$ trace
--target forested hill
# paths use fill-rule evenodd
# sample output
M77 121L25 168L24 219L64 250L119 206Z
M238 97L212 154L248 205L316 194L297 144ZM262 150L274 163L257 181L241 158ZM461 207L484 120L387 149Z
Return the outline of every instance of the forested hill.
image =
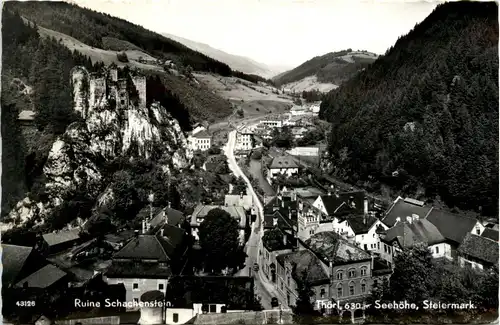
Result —
M321 106L320 116L332 123L332 132L329 138L330 166L332 172L353 182L371 186L373 190L380 190L387 185L396 192L421 198L439 198L450 207L480 211L485 215L498 216L498 94L498 10L496 2L453 2L440 5L421 23L405 36L401 37L388 51L368 68L336 90L329 93Z
M328 53L324 55L315 57L305 62L292 70L282 73L273 78L274 82L279 85L283 85L298 81L309 76L315 76L318 82L325 83L331 83L335 85L339 85L350 78L359 71L375 61L378 55L365 51L353 51L351 48L346 50Z
M122 19L64 2L54 1L30 1L24 2L12 1L6 3L4 9L17 12L22 16L38 25L70 36L90 46L103 49L109 48L111 40L117 40L117 44L128 44L149 54L158 59L172 60L179 65L186 67L190 66L195 71L213 72L222 76L230 76L234 75L252 82L265 81L265 79L257 76L245 74L231 69L228 65L189 48L173 40ZM120 48L111 48L111 50L125 50Z

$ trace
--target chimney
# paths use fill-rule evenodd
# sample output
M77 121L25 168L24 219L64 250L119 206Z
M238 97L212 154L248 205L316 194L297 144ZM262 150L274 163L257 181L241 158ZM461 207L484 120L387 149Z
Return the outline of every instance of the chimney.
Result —
M281 202L281 207L284 208L284 201L282 197Z
M397 217L395 222L394 226L401 221L400 217Z
M287 238L286 234L283 234L283 245L286 246L287 244Z
M288 207L288 216L291 221L292 218L292 213L290 207Z
M273 226L277 226L278 224L278 218L277 217L273 217Z
M355 208L354 198L355 197L351 195L348 200L348 203L349 207L354 208Z
M240 192L240 199L243 199L243 192Z
M368 200L366 197L364 200L364 214L367 215L368 213Z
M164 228L161 228L161 235L163 238L164 234Z
M172 202L168 201L168 208L171 208L171 203Z
M295 202L297 199L297 195L295 191L292 191L291 196L291 200Z
M406 217L406 221L410 224L412 224L412 217L408 216Z
M417 214L412 214L412 220L414 221L419 220L419 215Z
M373 252L369 253L371 254L371 269L369 270L373 270L374 266L374 254Z
M331 196L332 194L330 190L328 192L328 196Z
M145 234L146 232L146 222L143 218L142 223L142 234Z

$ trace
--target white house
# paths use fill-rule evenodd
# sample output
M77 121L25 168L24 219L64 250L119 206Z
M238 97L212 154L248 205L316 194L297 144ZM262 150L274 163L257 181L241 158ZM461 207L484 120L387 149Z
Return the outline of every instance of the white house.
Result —
M319 113L320 109L320 104L322 103L315 103L310 106L310 110L311 112L316 114Z
M188 137L188 144L191 150L200 150L204 151L209 149L211 147L212 143L212 136L206 131L201 131Z
M271 116L264 120L259 121L261 125L263 125L267 127L276 128L281 128L283 125L284 120L282 117L278 116Z
M335 192L330 192L326 195L321 195L313 202L313 206L317 208L325 215L330 217L341 214L343 212L348 212L351 214L361 214L365 215L368 214L368 201L363 191L354 191L352 192L341 192L343 193Z
M303 115L307 114L307 111L305 107L296 105L290 109L290 114L293 116Z
M245 241L245 231L248 225L248 220L246 212L243 206L229 206L207 205L198 205L194 210L192 214L190 223L192 232L192 236L197 240L199 240L199 227L209 212L210 211L217 208L223 210L227 212L234 218L238 221L239 227L239 234L240 244L244 245Z
M285 175L289 177L299 172L299 166L295 162L293 158L289 156L280 156L272 159L271 163L267 167L268 172L267 174L267 178L270 183L272 182L271 180L275 178L279 174Z
M253 132L246 128L237 131L236 138L236 142L235 149L238 150L250 150L254 148L255 146L255 141Z

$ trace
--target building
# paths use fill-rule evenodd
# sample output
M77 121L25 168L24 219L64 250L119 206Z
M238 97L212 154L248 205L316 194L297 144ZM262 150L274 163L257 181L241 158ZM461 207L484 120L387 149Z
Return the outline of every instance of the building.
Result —
M429 221L425 219L419 219L417 215L406 219L400 222L398 221L396 225L380 235L381 246L379 252L381 257L392 264L396 254L403 249L413 247L419 244L427 246L435 259L443 257L448 259L452 259L451 247L447 242L444 236L439 232L438 228Z
M493 240L484 236L480 236L472 233L467 233L463 242L458 249L458 262L461 267L469 267L475 269L485 270L495 266L498 267L499 255L499 251L498 240Z
M298 127L293 127L291 130L292 136L293 134L294 139L299 139L303 138L305 133L308 132L308 129L304 127L300 127L300 126Z
M290 114L293 116L303 115L307 114L307 112L306 108L302 106L294 105L290 110Z
M404 199L398 196L394 202L387 211L381 221L389 228L394 226L398 220L406 220L406 217L418 216L420 219L424 219L431 210L431 207L426 207L424 203L420 201L409 198Z
M363 191L341 192L336 191L336 192L329 191L327 195L322 195L317 197L313 204L315 208L319 209L325 218L331 218L338 216L349 214L357 214L368 215L368 201L364 192Z
M256 215L256 210L253 201L253 196L249 194L245 194L241 193L239 195L235 194L229 194L225 195L224 201L224 205L227 207L233 206L234 207L242 207L249 213L253 216Z
M18 116L18 120L21 126L33 126L36 113L34 111L30 110L24 110L20 112Z
M188 144L191 150L195 151L196 150L207 151L205 150L211 149L210 148L212 144L212 136L207 132L209 131L201 131L188 137Z
M43 234L38 240L37 244L37 248L47 254L55 254L72 247L83 241L80 236L81 228L74 228L70 230L65 230L57 231L50 233Z
M236 139L235 150L250 150L254 148L255 146L255 141L254 136L252 131L251 131L247 128L243 128L239 130L238 130L236 134Z
M279 128L283 127L284 119L281 117L276 115L274 116L270 116L265 119L260 121L260 124L266 126L264 127L273 128Z
M437 209L431 208L430 212L427 214L426 219L434 225L444 237L448 246L451 248L451 254L450 258L456 259L456 251L463 241L468 233L473 233L480 236L486 228L476 219L450 213Z
M259 264L264 274L270 282L271 281L276 287L277 279L277 256L283 254L290 253L296 246L296 239L294 238L284 231L283 231L278 227L276 227L271 230L266 231L262 239L262 246L261 250L262 254L259 255Z
M317 114L319 113L320 109L321 102L317 102L319 103L313 103L309 108L312 113Z
M53 290L59 288L67 288L69 280L69 276L66 272L51 264L47 264L47 265L26 277L20 280L15 286L16 288L23 289L35 290L44 291Z
M164 225L169 228L166 232L163 227L159 229L156 235L140 234L137 230L134 237L119 251L113 257L112 264L104 273L107 284L124 284L126 291L126 301L133 301L138 302L143 293L153 290L158 290L164 293L166 289L169 278L176 273L182 272L182 269L186 262L184 258L186 252L186 248L183 244L184 238L184 231L179 228L168 225ZM171 231L176 236L173 236L167 231Z
M481 235L481 236L497 242L499 241L499 231L488 228L486 228Z
M166 311L165 319L167 324L185 324L195 317L200 314L213 314L248 311L254 310L254 282L252 277L208 276L181 276L172 278L169 284L166 299L170 304Z
M47 264L47 263L32 247L13 245L5 244L1 244L2 250L1 257L2 255L2 288L8 288L13 287L20 281Z
M293 158L289 156L279 156L272 159L271 161L267 166L267 180L271 183L274 178L278 175L285 175L288 177L298 174L299 170L299 165L295 162Z
M249 219L245 210L242 206L229 206L207 205L198 205L194 210L190 218L190 223L192 234L195 240L199 240L199 227L206 217L211 210L216 209L220 209L230 214L231 217L238 221L239 227L239 236L241 245L244 245L245 241L245 234L248 229L249 231Z
M297 201L295 196L289 197L284 196L280 193L279 195L275 197L267 203L264 207L264 222L263 226L264 230L272 229L277 227L284 231L291 234L297 230Z
M316 302L315 307L321 309L318 302L337 302L341 303L352 302L362 302L367 298L375 281L381 280L385 277L389 277L392 271L388 265L380 261L376 268L374 256L368 253L344 239L338 234L326 231L315 234L305 241L298 240L299 251L277 256L278 264L278 290L285 295L290 305L294 305L298 296L296 291L297 281L304 279L313 285L314 295L312 299ZM377 275L371 274L374 269L377 269Z

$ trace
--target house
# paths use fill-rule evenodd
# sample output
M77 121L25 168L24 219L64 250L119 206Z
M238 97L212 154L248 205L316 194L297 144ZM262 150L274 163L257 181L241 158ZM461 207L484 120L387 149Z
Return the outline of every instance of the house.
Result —
M201 123L197 123L193 126L193 130L191 131L191 135L194 135L202 131L206 131L207 130L205 126L204 127Z
M51 264L47 264L47 265L26 277L20 280L14 287L25 289L31 289L40 290L40 289L44 291L51 290L58 288L64 288L68 286L69 278L66 272Z
M325 218L329 217L330 218L347 214L361 214L365 215L368 214L368 201L364 192L362 191L344 192L340 193L338 192L332 193L331 191L326 195L319 195L312 205L321 211Z
M309 108L311 112L316 114L319 113L320 109L321 102L317 103L313 103Z
M166 299L170 304L166 311L166 315L165 319L167 324L185 324L198 314L208 314L238 312L254 310L254 279L249 277L211 276L180 276L172 278L169 282Z
M253 132L251 131L247 128L243 128L239 130L238 130L236 134L236 141L235 150L250 150L254 148L255 146L255 141L253 136Z
M426 207L424 202L409 198L404 199L398 196L394 202L389 208L382 219L382 221L388 228L392 227L396 224L397 220L406 220L406 217L418 216L420 219L424 219L430 211L432 207Z
M174 271L181 269L185 262L182 258L185 249L178 240L170 237L165 233L161 229L157 235L139 234L138 230L132 239L119 251L113 257L112 263L104 274L108 284L124 284L126 291L126 300L138 302L141 295L147 291L156 290L165 292L167 282L170 277L174 275Z
M282 117L275 115L273 116L269 116L267 119L263 120L260 121L260 124L266 127L271 128L281 128L283 125L284 120Z
M288 253L296 250L297 244L297 239L291 234L277 227L270 230L267 230L262 238L259 257L259 264L265 276L276 286L277 281L276 272L277 261L276 257L281 254Z
M295 162L293 158L289 156L279 156L272 159L270 163L266 166L267 168L267 179L271 184L271 180L275 178L278 175L285 175L288 177L298 174L299 170L299 165Z
M5 244L1 244L2 250L1 257L2 255L2 287L5 288L13 287L21 280L47 264L47 263L32 247L13 245Z
M256 215L256 212L255 207L253 203L253 196L249 194L245 194L241 193L239 195L233 194L229 194L225 195L224 201L224 205L227 207L232 206L238 206L242 207L252 215Z
M245 242L245 233L249 227L249 219L245 210L242 206L230 206L206 205L198 205L194 210L190 218L190 224L192 232L192 236L197 240L199 240L199 227L209 212L213 209L221 209L225 211L230 214L233 218L237 220L239 225L239 234L240 242L243 246Z
M50 233L43 234L39 240L37 244L40 250L48 254L55 254L72 247L82 241L80 237L81 228L74 228L70 230L65 230L57 231Z
M335 232L327 231L315 234L305 241L298 240L299 251L277 256L278 264L278 290L287 297L290 305L294 305L297 297L296 288L298 277L307 276L304 278L312 284L314 293L312 299L316 302L315 307L319 309L319 302L362 302L369 296L374 281L388 276L391 272L390 268L381 269L378 265L376 277L371 274L374 269L374 257L357 246L350 243Z
M380 220L373 216L369 215L352 214L344 217L339 217L339 220L337 224L333 226L334 230L340 234L345 234L348 238L352 238L354 242L366 251L371 251L378 252L380 246L379 241L379 233L380 233L388 229Z
M293 116L302 115L307 114L307 112L306 108L302 106L294 105L290 110L290 114Z
M268 229L272 229L278 227L281 229L290 233L295 232L297 228L297 200L293 197L289 197L283 196L280 192L280 194L269 201L264 207L264 222L263 226L264 230Z
M448 259L452 259L451 246L447 242L446 238L441 234L436 226L426 219L420 219L416 216L408 218L402 222L398 221L396 225L380 235L381 246L379 252L381 257L386 260L392 265L395 254L402 249L412 247L418 244L422 244L428 247L434 258L439 258L444 257Z
M188 137L188 144L190 149L194 151L199 150L203 151L207 150L211 147L212 143L212 138L211 134L208 133L208 131L201 131Z
M124 244L130 240L134 235L134 230L124 229L116 233L110 234L106 234L104 237L104 241L112 246L114 250L118 250L122 248Z
M160 225L169 224L169 225L178 227L184 222L185 218L183 212L175 209L171 208L169 203L169 206L164 208L154 207L153 206L152 210L148 207L141 210L137 215L138 219L144 219L150 217L150 227L154 228Z
M445 238L447 243L451 249L451 257L456 259L456 251L468 233L473 233L477 235L481 235L485 228L479 221L475 219L446 212L432 207L427 215L426 219L434 225Z
M299 139L303 138L304 134L308 131L308 129L304 127L293 127L291 130L292 136L293 134L294 139Z
M498 267L499 251L498 241L493 240L486 237L470 233L467 234L463 242L458 249L458 261L460 266L465 267L470 267L474 269L486 270L494 266Z
M35 116L36 114L34 111L30 110L24 110L19 113L18 118L19 123L23 126L32 126L34 123Z

